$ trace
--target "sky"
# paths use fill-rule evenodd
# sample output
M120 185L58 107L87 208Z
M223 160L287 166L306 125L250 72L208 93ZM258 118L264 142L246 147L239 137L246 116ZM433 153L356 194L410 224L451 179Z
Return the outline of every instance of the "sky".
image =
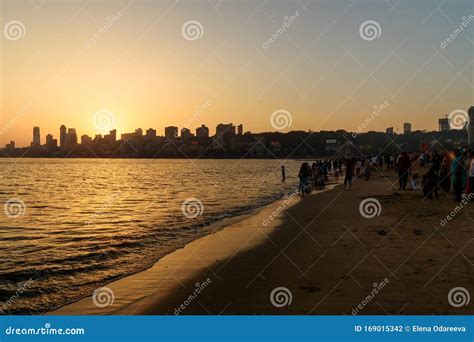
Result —
M96 135L114 127L119 134L141 129L155 128L162 136L165 126L188 127L193 131L202 124L209 126L212 134L217 124L231 122L253 132L308 130L384 131L391 126L401 132L404 122L411 122L414 129L436 130L440 116L474 105L474 16L474 3L470 0L332 1L302 0L222 0L165 1L137 0L0 0L0 24L2 29L0 43L0 147L13 139L19 147L31 144L33 126L41 127L42 143L49 132L58 138L60 125L76 128L79 134ZM368 117L376 118L362 128Z

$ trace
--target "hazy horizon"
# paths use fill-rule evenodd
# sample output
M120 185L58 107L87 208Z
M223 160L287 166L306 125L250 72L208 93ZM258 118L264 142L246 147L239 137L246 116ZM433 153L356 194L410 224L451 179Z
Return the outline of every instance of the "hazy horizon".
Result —
M0 136L0 147L12 139L21 147L31 143L33 125L41 127L42 143L49 132L59 139L59 125L77 128L78 134L101 134L105 132L94 124L94 113L103 109L113 113L113 124L108 128L116 128L118 137L139 127L143 129L154 128L160 136L166 126L188 127L192 132L203 123L213 132L217 123L243 124L245 131L260 132L277 131L271 122L271 114L281 109L290 113L291 125L287 125L280 131L305 130L338 130L356 131L378 105L389 103L365 131L383 131L392 125L400 133L404 122L412 123L413 130L436 130L438 118L455 110L465 110L473 104L473 37L474 23L469 18L474 14L473 3L467 0L448 3L441 1L296 1L221 1L166 1L152 2L139 0L97 1L0 0L2 29L1 60L0 128L8 126ZM376 36L363 39L360 26L369 21L380 25ZM24 27L21 37L12 39L6 28L13 21L20 21ZM445 42L466 19L468 24L449 42Z

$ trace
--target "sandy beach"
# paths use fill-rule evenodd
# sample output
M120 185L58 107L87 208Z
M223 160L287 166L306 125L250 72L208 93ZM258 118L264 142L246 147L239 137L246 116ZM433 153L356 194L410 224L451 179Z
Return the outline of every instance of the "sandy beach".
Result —
M166 256L149 269L106 285L113 292L113 303L102 307L95 305L92 297L88 297L49 313L54 315L117 314L123 315L176 314L250 314L314 314L362 314L470 314L469 306L455 307L448 302L448 294L454 287L462 287L474 294L474 244L473 240L474 204L468 203L446 224L440 224L458 205L446 194L440 193L440 200L425 200L420 190L397 191L398 183L393 171L375 172L370 181L356 179L351 191L344 191L340 184L333 189L301 198L280 201L264 208L251 217L197 240ZM380 215L372 218L363 217L359 208L360 202L371 197L380 203ZM273 290L284 286L286 295L281 306L270 298Z

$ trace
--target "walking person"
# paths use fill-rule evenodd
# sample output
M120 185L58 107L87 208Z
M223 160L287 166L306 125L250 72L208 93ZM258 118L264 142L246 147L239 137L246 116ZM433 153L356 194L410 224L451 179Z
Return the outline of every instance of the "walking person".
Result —
M281 167L282 181L285 181L286 177L285 171L285 167L283 164Z
M349 159L347 159L346 164L345 176L344 183L344 189L349 190L351 189L352 183L352 179L354 175L354 165L353 160Z
M400 156L397 158L396 169L397 174L398 172L399 184L399 190L406 190L406 188L408 181L409 176L411 172L411 161L410 157L407 152L402 152Z
M451 188L450 172L451 164L451 159L449 154L445 152L441 152L444 154L440 157L442 158L439 171L439 176L440 188L448 194Z

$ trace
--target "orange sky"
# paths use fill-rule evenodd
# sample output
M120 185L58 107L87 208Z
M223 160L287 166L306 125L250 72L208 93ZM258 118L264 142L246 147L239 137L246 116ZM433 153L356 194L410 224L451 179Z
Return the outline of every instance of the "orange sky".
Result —
M21 1L3 0L1 6L2 39L1 51L0 145L14 139L19 146L30 145L33 126L41 126L42 142L48 132L58 137L60 124L76 128L79 135L103 133L93 120L95 111L105 109L113 113L114 128L120 133L153 127L162 135L166 125L187 126L193 130L204 122L213 131L218 122L243 123L244 129L255 132L276 130L269 118L274 111L282 109L291 114L291 125L282 130L332 130L342 128L353 132L372 113L374 105L389 103L366 130L383 130L390 125L400 129L404 121L412 122L414 129L436 129L438 117L458 108L466 109L473 104L473 22L469 22L463 32L442 49L440 45L473 11L470 1L458 1L455 5L445 4L438 11L435 4L423 1L403 1L394 8L382 1L351 4L345 1L323 2L313 1L303 8L298 2L267 3L226 1L214 6L206 1L160 1L155 3L147 1ZM359 29L361 24L374 19L380 26L380 36L372 40L362 40ZM196 21L203 27L194 41L183 36L183 24L189 21ZM16 40L4 32L10 21L20 21L24 26L24 36Z

